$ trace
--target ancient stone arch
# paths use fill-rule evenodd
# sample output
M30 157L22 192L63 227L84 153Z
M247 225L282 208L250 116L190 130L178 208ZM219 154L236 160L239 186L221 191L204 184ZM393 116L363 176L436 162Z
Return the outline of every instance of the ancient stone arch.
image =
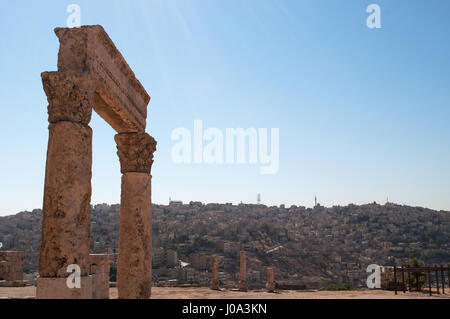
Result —
M39 264L39 277L37 283L37 298L90 298L94 295L90 270L90 216L92 153L92 131L89 125L93 109L117 131L116 139L122 174L117 284L120 298L149 298L151 293L151 169L156 142L151 136L145 133L149 96L107 34L101 26L83 26L79 28L55 28L60 43L57 72L43 72L41 76L48 103L49 135L44 192L42 235ZM67 288L67 267L71 264L79 265L81 272L81 288Z

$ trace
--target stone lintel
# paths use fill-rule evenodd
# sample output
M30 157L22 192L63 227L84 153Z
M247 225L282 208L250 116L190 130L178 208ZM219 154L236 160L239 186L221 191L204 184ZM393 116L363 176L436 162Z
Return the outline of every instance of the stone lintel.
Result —
M153 161L153 154L156 150L157 143L154 138L146 133L126 133L122 134L118 134L114 137L117 144L118 154L121 166L121 170L122 174L133 172L136 173L143 173L150 174Z
M144 132L146 127L147 107L150 97L108 35L101 25L84 26L77 28L56 28L55 32L60 42L60 47L58 55L58 71L73 71L90 73L95 81L95 102L93 106L95 111L119 133L134 132Z

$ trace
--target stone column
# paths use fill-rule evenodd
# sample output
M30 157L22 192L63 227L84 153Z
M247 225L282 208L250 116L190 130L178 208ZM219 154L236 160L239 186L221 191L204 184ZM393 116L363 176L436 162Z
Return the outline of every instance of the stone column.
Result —
M213 290L219 290L219 286L218 271L218 258L215 254L213 257L212 255L212 277L211 284L210 288Z
M109 289L110 265L114 260L114 255L110 254L90 254L90 259L92 279L92 299L109 299Z
M1 284L5 287L19 287L23 286L23 267L24 251L0 251L0 279L5 281Z
M241 251L240 254L240 280L239 287L240 291L247 291L248 289L246 278L246 253L245 251Z
M39 272L40 276L37 281L37 298L91 298L88 256L90 251L90 210L91 188L92 146L92 130L88 125L90 121L92 112L92 103L94 96L94 82L88 73L67 72L45 72L41 75L44 89L48 99L49 133L44 191L42 231L42 237L39 260ZM67 272L67 267L72 264L79 265L81 272L81 288L67 288L66 278L71 274Z
M272 267L268 267L267 270L267 278L266 289L270 292L274 292L275 290L274 272Z
M156 141L149 135L145 133L124 133L115 135L121 167L122 176L119 237L119 250L117 276L117 283L119 298L125 299L146 299L151 297L152 273L151 198L151 168L153 161L153 154L156 149Z

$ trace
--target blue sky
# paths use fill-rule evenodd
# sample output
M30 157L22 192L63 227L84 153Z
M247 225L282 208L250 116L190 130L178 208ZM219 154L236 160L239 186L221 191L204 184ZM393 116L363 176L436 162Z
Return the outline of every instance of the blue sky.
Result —
M169 198L186 201L195 200L206 202L255 202L259 192L263 203L312 206L315 194L321 203L327 206L352 203L385 202L387 197L396 203L450 210L450 85L449 1L301 0L284 1L254 0L74 1L19 1L2 2L0 14L0 96L1 100L0 216L42 207L45 161L48 135L46 101L40 78L40 72L56 70L58 43L53 27L66 26L67 6L72 3L80 5L82 25L99 24L103 26L151 96L147 131L159 141L153 168L153 202L166 204ZM276 175L261 175L257 164L174 164L171 159L171 131L180 127L191 129L198 118L205 127L228 128L280 128L280 168ZM92 203L118 203L120 199L120 171L112 129L95 114L90 126L94 129L93 188ZM382 29L368 29L366 7L373 2L381 6Z

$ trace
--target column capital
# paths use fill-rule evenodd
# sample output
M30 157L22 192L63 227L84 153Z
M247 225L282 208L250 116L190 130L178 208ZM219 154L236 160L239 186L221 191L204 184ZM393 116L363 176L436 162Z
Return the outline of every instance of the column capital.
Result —
M41 76L44 90L47 96L49 121L51 123L62 121L66 121L75 122L88 125L91 119L94 95L95 91L95 85L94 80L89 73L83 73L72 71L65 71L63 72L43 72Z
M115 140L117 144L118 154L121 166L122 175L129 172L140 172L150 174L153 161L153 154L156 150L157 141L147 133L122 133L115 135Z

